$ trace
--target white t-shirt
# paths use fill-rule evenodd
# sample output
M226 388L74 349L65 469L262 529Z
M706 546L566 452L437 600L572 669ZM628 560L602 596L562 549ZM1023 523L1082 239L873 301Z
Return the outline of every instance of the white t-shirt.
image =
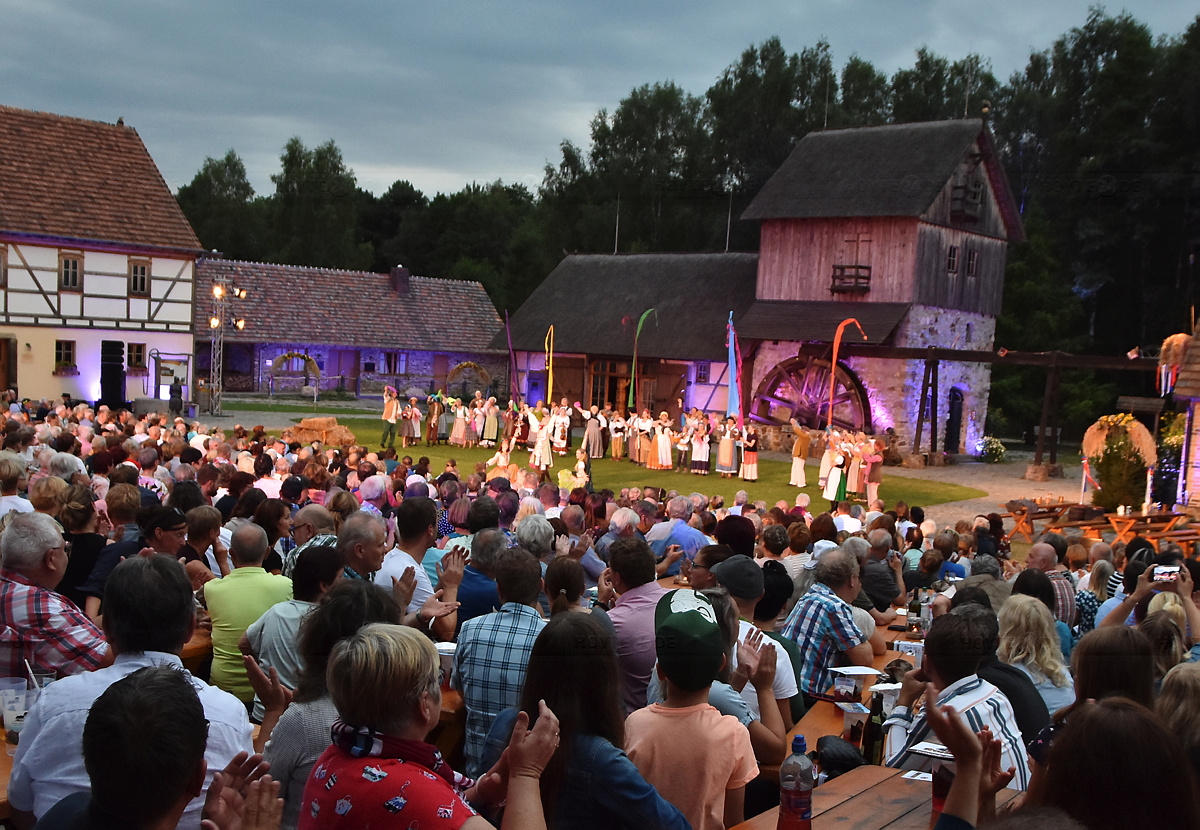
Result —
M849 533L856 533L862 530L863 526L861 521L849 515L838 515L834 517L835 527L840 531L845 531Z
M260 478L254 482L254 487L261 490L267 494L268 498L278 499L279 497L282 481L274 478Z
M0 496L0 517L12 511L20 513L26 513L35 512L30 501L17 495L10 495L8 496Z
M776 672L773 687L773 694L776 700L791 698L798 692L794 671L789 655L781 646L772 642L775 646L776 664ZM756 689L748 682L741 692L741 696L756 719L761 719ZM739 642L743 642L755 627L752 623L739 619ZM737 667L737 656L735 648L732 667Z
M392 589L392 578L400 579L408 568L413 567L416 577L416 586L411 603L406 610L407 613L415 613L433 593L433 587L421 563L417 562L410 554L398 548L395 548L385 555L381 569L375 574L375 584L389 593Z

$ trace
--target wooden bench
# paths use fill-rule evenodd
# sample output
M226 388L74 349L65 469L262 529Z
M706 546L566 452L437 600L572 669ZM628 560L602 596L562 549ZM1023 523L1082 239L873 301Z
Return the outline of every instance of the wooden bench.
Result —
M1179 545L1189 558L1194 554L1196 544L1200 541L1200 528L1188 527L1161 532L1149 532L1144 537L1159 551L1161 541L1167 541Z
M1103 531L1111 529L1109 522L1102 518L1087 520L1065 521L1051 523L1045 527L1045 531L1062 534L1066 530L1076 529L1081 530L1084 538L1101 541Z

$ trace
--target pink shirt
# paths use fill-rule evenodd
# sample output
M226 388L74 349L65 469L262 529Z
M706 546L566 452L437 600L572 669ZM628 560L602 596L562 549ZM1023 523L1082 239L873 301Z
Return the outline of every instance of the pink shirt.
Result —
M621 686L622 698L627 712L631 713L647 705L647 687L656 659L654 615L658 600L668 592L654 580L641 586L629 590L620 596L608 614L616 632L616 649L621 675Z

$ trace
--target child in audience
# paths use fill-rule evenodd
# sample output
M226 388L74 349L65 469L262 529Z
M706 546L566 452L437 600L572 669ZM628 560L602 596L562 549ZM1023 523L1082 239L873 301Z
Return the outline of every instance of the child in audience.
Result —
M680 809L696 830L714 830L738 824L743 820L745 785L757 777L758 769L748 732L735 716L722 715L708 703L709 688L726 661L725 649L714 608L707 598L690 590L673 590L664 595L656 606L655 625L658 678L667 691L665 700L634 712L626 721L625 750L637 768L662 796Z

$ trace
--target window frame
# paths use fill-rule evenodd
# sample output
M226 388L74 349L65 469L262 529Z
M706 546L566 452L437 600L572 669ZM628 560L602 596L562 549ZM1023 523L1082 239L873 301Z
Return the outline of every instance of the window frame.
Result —
M132 258L128 261L127 276L127 294L132 297L150 297L151 263L149 259ZM135 287L135 269L144 269L142 276L143 285L140 290Z
M400 375L407 374L407 353L404 351L389 351L384 352L384 370L381 374L394 375Z
M60 251L58 257L58 288L60 292L82 293L84 285L84 256L82 251L74 252ZM74 285L65 285L65 266L67 262L75 262Z
M978 277L979 255L979 250L973 248L968 251L966 271L966 276L972 279Z
M55 366L77 366L77 341L73 340L55 340ZM63 359L69 350L70 355L70 359Z
M146 360L147 356L147 343L136 343L126 342L126 364L128 369L141 368L147 368ZM135 363L133 357L136 348L140 353L140 359Z
M960 247L957 245L950 245L947 252L946 265L947 273L954 275L958 275L960 268Z
M711 376L711 361L700 361L696 363L695 374L695 383L700 384L709 384Z

